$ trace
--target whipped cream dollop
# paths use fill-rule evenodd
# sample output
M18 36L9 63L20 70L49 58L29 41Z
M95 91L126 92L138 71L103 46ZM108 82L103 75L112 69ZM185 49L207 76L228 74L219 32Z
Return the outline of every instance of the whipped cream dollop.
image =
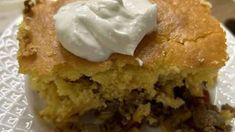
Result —
M75 55L88 60L97 62L107 60L112 53L118 53L128 55L133 55L136 48L140 42L146 34L150 33L156 29L156 18L157 8L156 4L153 4L147 0L81 0L66 5L61 7L58 11L54 18L55 23L55 27L58 39L63 47Z

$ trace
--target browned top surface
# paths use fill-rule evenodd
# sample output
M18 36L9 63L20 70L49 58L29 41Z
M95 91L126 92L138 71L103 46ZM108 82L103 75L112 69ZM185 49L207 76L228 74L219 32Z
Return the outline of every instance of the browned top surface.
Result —
M117 54L113 54L107 61L98 63L90 62L75 56L65 50L58 41L55 34L53 16L61 5L63 5L70 0L59 0L56 2L53 0L39 0L38 4L32 8L32 10L24 15L24 21L20 29L18 36L20 43L20 49L18 53L18 57L20 66L20 72L25 73L34 73L44 75L50 74L54 67L59 64L64 64L76 67L85 67L85 69L94 72L99 72L111 67L113 63L124 64L137 64L135 58L137 57L144 61L144 68L154 68L160 65L165 67L174 66L178 67L179 69L190 68L207 68L214 67L218 68L222 66L226 60L227 56L225 51L226 47L225 42L225 35L220 27L219 22L214 19L210 16L210 9L205 4L201 4L199 0L150 0L153 2L157 3L158 11L157 15L158 27L157 31L145 37L137 49L134 57Z

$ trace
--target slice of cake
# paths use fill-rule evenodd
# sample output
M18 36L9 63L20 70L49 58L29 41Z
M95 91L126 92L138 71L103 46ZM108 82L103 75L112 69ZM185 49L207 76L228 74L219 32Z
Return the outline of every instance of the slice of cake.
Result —
M40 117L45 120L54 124L58 129L66 131L79 130L83 131L93 128L100 131L134 131L140 129L142 124L147 124L151 126L161 126L162 130L171 131L181 130L186 132L190 130L206 132L210 129L224 131L229 129L223 118L218 111L210 102L207 90L213 87L215 83L218 71L225 63L227 59L225 39L225 34L221 28L219 22L212 17L210 13L210 7L201 0L151 0L151 2L157 4L158 9L157 16L157 30L146 36L140 43L135 51L134 56L130 56L116 53L111 55L108 59L102 62L94 62L83 59L74 55L62 47L57 37L53 17L61 6L74 1L68 0L38 0L35 4L30 1L25 1L24 19L19 29L18 36L20 49L18 50L19 72L30 76L34 89L43 97L47 104L45 108L39 113ZM83 119L90 115L94 116L93 120L88 122ZM204 120L213 118L212 122Z

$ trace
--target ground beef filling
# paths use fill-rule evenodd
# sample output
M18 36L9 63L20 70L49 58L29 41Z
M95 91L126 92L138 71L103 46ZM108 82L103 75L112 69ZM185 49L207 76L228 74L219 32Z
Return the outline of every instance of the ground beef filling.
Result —
M190 93L188 89L184 87L178 87L174 89L175 98L182 98L186 103L178 109L174 109L169 107L165 107L162 103L157 103L152 100L145 100L145 96L141 90L133 90L126 100L122 102L116 101L106 101L107 106L104 110L96 111L91 112L97 117L98 121L95 123L80 124L80 123L77 124L71 123L68 129L80 130L82 132L86 131L87 132L135 132L139 132L143 124L147 124L152 127L160 127L167 132L231 132L232 127L225 122L235 116L235 109L227 105L222 106L221 112L216 106L211 104L208 91L204 91L204 97L193 97ZM140 122L134 121L133 117L136 113L137 109L142 108L139 106L149 106L150 110L147 115L140 118Z

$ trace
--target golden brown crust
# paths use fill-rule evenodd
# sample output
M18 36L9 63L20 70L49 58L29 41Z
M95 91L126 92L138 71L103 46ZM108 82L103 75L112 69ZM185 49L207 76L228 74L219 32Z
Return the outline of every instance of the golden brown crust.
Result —
M33 6L30 11L33 15L24 14L24 20L20 28L18 35L20 43L20 49L18 53L18 57L20 66L20 72L23 73L43 75L50 75L57 65L64 64L74 67L80 67L92 74L100 71L104 71L111 68L114 63L125 64L138 65L136 58L140 58L144 63L144 68L149 68L154 69L159 66L162 66L166 68L173 66L177 67L181 69L219 68L224 65L224 64L227 59L225 39L225 35L220 26L219 22L210 16L210 8L204 4L201 4L200 0L185 0L183 3L182 0L150 0L156 3L158 8L158 18L157 16L158 26L157 31L145 37L137 49L134 57L118 54L113 54L109 59L104 62L96 63L87 61L73 55L64 49L58 41L55 33L53 16L60 7L66 3L71 2L71 0L60 0L56 1L48 0L40 0L37 5Z

